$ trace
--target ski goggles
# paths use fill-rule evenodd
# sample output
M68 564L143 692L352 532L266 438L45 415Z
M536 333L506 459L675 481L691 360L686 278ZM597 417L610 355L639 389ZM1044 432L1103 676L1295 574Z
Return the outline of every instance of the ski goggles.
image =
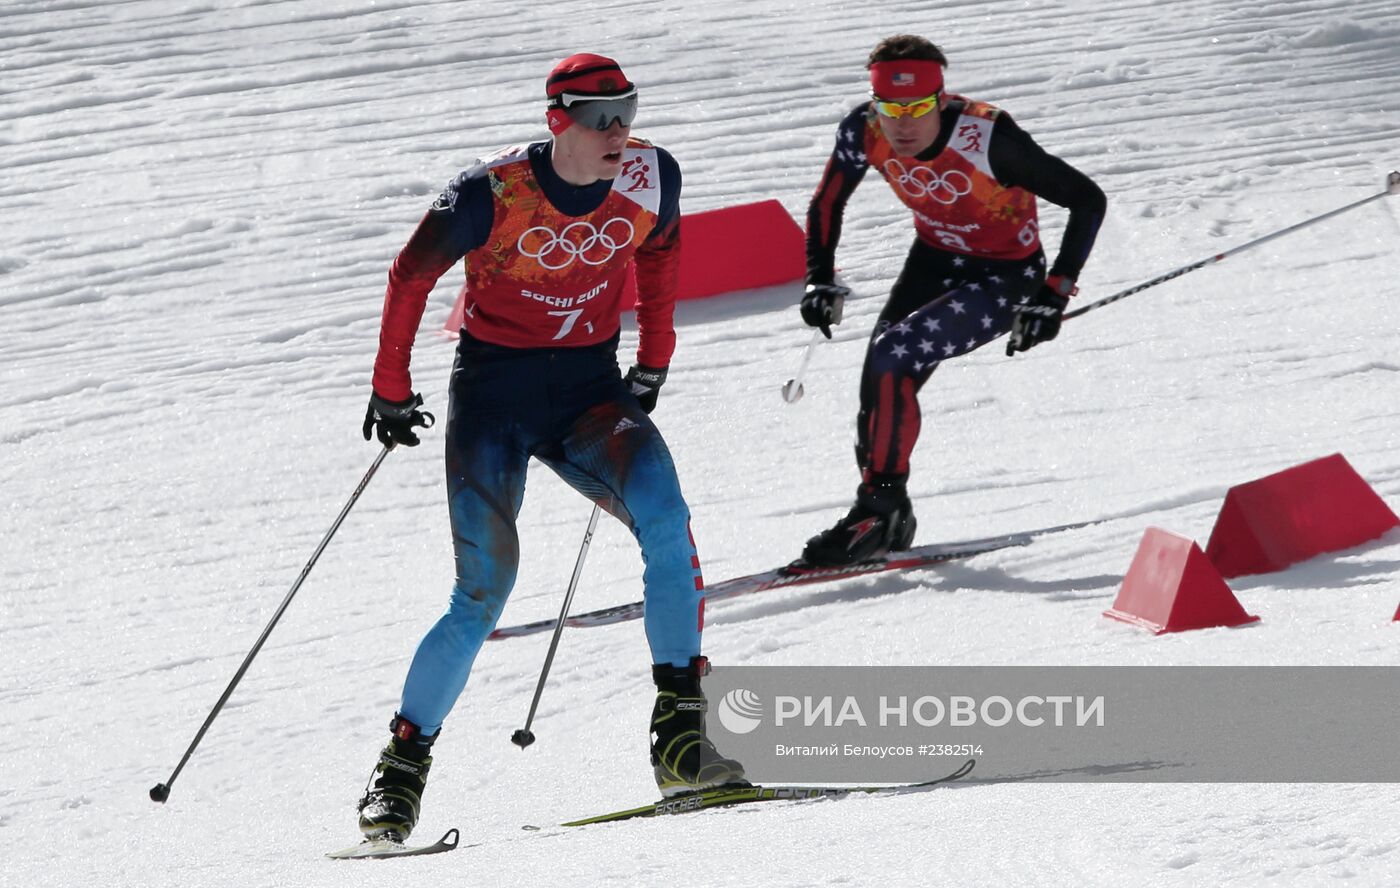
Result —
M933 95L920 99L904 102L900 102L884 100L872 93L872 99L877 113L883 116L893 118L909 117L920 118L936 110L942 93L936 91Z
M570 119L582 126L599 131L607 131L615 120L623 127L630 127L636 115L638 102L637 91L634 87L622 94L604 96L564 92L552 98L549 103L550 107L563 109Z

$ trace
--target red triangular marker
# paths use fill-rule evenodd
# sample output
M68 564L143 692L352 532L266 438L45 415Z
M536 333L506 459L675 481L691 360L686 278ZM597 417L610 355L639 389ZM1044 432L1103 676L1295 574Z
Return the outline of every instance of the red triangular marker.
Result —
M1349 548L1376 539L1400 524L1400 520L1341 454L1334 454L1229 489L1205 551L1222 575L1231 577L1275 571L1326 552Z
M1193 540L1155 527L1148 527L1112 608L1104 612L1106 616L1151 629L1155 634L1221 626L1236 626L1258 621L1259 617L1247 614L1218 571Z

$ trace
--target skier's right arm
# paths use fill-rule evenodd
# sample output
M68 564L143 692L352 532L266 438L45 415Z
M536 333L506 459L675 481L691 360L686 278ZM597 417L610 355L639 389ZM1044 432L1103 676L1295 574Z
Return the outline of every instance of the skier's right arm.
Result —
M806 248L807 262L806 280L808 284L831 284L834 280L834 255L840 236L845 205L869 168L865 152L866 116L869 104L862 104L849 113L839 126L834 150L826 166L820 183L809 205L807 216Z
M806 286L799 308L804 323L819 329L829 340L832 325L840 323L848 289L834 282L834 255L840 236L845 205L868 169L868 159L865 150L868 105L862 104L851 111L839 126L834 150L825 168L821 182L809 205L807 216L806 251L807 259Z
M414 396L409 368L412 349L429 294L438 279L469 251L485 244L490 232L493 216L493 203L484 165L478 165L459 175L437 199L425 215L390 269L381 324L380 342L374 366L373 387L376 397L389 404L403 403Z

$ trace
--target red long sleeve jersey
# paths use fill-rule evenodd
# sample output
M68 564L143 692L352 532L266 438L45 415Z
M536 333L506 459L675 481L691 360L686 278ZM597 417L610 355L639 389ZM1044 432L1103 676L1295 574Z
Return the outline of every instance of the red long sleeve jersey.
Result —
M374 392L386 400L401 401L412 396L411 353L428 295L439 278L464 256L467 281L465 328L474 339L516 348L589 346L606 340L619 330L623 286L629 265L635 260L637 277L638 364L666 368L675 347L673 316L680 251L679 218L680 170L669 152L634 138L625 148L621 175L578 188L562 180L553 169L549 141L504 150L460 174L435 202L391 267L373 379Z

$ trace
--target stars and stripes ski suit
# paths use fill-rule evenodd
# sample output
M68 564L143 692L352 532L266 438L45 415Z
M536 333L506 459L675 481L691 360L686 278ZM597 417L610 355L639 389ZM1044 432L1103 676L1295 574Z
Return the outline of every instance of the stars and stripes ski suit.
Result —
M916 237L871 337L862 374L857 432L857 458L864 477L904 478L909 474L909 459L922 425L917 393L942 361L967 353L1009 332L1014 316L1013 307L1033 296L1047 275L1037 220L1037 196L1070 210L1059 252L1048 273L1077 278L1093 244L1107 204L1102 191L1082 173L1045 151L1000 108L952 95L941 114L938 140L916 158L898 156L886 140L870 103L863 103L848 114L838 128L836 145L807 214L807 282L831 284L845 203L872 166L913 214Z
M381 398L398 401L411 397L410 355L428 295L436 281L465 256L466 312L450 383L445 467L457 574L447 611L422 639L409 669L399 712L428 735L435 734L465 687L475 656L500 617L515 580L521 550L515 522L524 496L527 462L533 456L627 525L639 541L645 566L645 629L654 662L684 665L700 652L703 599L700 567L674 465L661 434L621 378L616 358L623 289L630 263L636 262L639 365L665 369L676 346L672 320L679 255L680 169L667 151L633 138L625 148L620 176L577 188L553 170L550 141L505 150L458 175L428 212L390 270L373 386Z

